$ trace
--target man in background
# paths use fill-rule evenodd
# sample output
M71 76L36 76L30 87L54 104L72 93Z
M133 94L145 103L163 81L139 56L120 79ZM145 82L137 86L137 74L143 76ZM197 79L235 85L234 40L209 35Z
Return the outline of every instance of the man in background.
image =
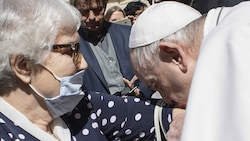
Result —
M130 31L131 27L108 23L104 21L104 12L106 8L107 0L76 0L71 2L82 14L81 28L79 30L80 38L81 36L80 43L81 47L80 50L84 57L88 63L88 68L84 74L83 89L89 91L94 91L106 93L113 95L134 95L143 97L150 98L153 92L142 84L139 80L133 79L134 75L130 60L129 53L129 49L128 44Z
M131 21L132 24L134 24L134 23L139 16L147 7L148 6L144 3L140 1L135 1L133 2L129 2L125 8L124 7L124 11L126 15Z

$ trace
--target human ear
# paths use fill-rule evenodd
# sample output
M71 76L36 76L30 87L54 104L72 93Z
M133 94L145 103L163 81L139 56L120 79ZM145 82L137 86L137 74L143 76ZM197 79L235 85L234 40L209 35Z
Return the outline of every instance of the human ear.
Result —
M179 45L175 43L167 41L160 41L159 47L160 49L160 55L161 59L165 60L166 59L171 62L177 65L178 65L178 66L183 73L187 72L187 55L185 51L182 46Z
M25 83L29 84L31 80L30 73L31 75L30 64L29 60L27 60L24 56L20 55L12 55L10 59L10 64L13 71L18 78Z

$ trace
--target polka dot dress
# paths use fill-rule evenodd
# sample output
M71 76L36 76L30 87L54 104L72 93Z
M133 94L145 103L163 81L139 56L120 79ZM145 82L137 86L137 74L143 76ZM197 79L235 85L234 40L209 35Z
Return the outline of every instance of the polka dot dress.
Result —
M40 140L34 137L18 126L17 126L11 121L1 113L0 114L0 141L25 141L27 140L38 141Z
M140 99L135 97L131 97L123 98L110 95L91 92L82 100L72 112L62 116L62 118L70 129L72 134L72 141L135 141L139 141L156 140L155 136L154 119L153 121L154 113L154 106L153 101L144 101ZM39 140L34 137L21 128L17 126L10 120L1 113L0 114L0 141L15 140ZM172 117L172 108L165 107L163 111L163 116L165 129L167 130Z

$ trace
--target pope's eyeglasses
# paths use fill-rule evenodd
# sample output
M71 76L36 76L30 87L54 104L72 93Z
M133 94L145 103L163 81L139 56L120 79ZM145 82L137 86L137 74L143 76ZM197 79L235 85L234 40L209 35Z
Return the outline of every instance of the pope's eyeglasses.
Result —
M52 50L54 52L58 52L62 54L66 54L72 57L73 58L73 62L76 64L80 63L79 62L80 54L79 56L80 52L79 54L80 44L78 43L71 43L67 44L61 44L53 45Z

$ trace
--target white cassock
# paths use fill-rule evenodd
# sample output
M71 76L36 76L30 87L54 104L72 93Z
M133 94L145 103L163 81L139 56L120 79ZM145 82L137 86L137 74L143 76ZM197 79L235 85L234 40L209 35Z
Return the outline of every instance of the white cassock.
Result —
M181 141L250 141L250 2L244 2L231 8L223 8L222 12L220 13L221 8L214 9L209 12L205 23L204 32L205 36L203 40L191 87L187 107L185 121L182 133ZM216 23L219 16L219 20L217 26Z

